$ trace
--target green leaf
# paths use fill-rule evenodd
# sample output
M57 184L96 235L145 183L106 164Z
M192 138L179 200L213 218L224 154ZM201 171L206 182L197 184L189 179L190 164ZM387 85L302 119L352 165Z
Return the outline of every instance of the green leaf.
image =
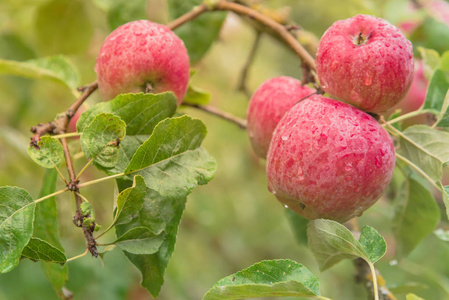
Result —
M21 61L35 58L35 54L33 50L30 46L31 41L25 40L22 36L18 34L14 34L11 32L6 32L1 34L0 35L0 56L4 59Z
M443 100L441 110L437 118L436 125L438 125L440 127L448 127L449 125L449 110L448 112L449 104L449 90L448 90Z
M124 172L136 150L148 139L154 128L159 122L171 116L175 113L177 107L175 94L169 92L158 94L123 94L118 96L112 100L107 102L103 102L93 106L83 113L77 123L78 131L82 132L87 125L92 121L95 116L102 112L111 113L120 117L127 125L125 139L120 143L118 163L112 168L103 169L110 175Z
M403 133L406 137L400 139L401 151L403 155L430 176L433 180L437 181L441 180L443 173L442 169L444 164L449 161L449 133L433 129L424 125L415 125L407 128Z
M416 282L408 282L406 283L401 285L395 286L389 286L389 288L390 292L394 294L394 295L405 294L412 292L418 292L429 288L428 286L422 283Z
M443 186L441 182L440 183L440 184L442 192L442 199L444 204L446 208L446 215L449 220L449 186Z
M59 229L57 208L55 198L53 197L36 204L35 211L35 218L33 236L34 237L44 240L64 253L64 250L59 238ZM51 284L53 288L60 298L63 298L63 294L62 290L68 279L68 266L61 267L60 265L52 263L41 262L41 266L44 270L44 274ZM48 169L44 178L43 185L41 189L40 196L41 197L51 194L56 191L56 187L58 176L56 169Z
M225 19L227 14L224 12L215 12L210 14L204 14L176 29L175 32L184 42L189 53L190 61L192 65L198 62L207 52L219 35L223 22ZM168 0L169 8L169 14L173 19L177 18L191 10L196 6L202 3L202 0Z
M148 18L146 14L146 0L135 0L131 1L127 0L114 0L108 10L108 22L111 29L115 29L119 26L131 21L139 20Z
M168 119L161 122L155 127L153 133L147 141L139 147L125 171L125 174L139 174L143 176L148 187L157 191L164 196L186 196L194 188L199 184L205 184L212 179L216 168L216 162L200 145L206 134L206 129L203 123L199 120L186 116L176 118Z
M209 103L210 99L210 94L208 91L195 87L190 84L189 85L186 94L183 100L184 103L187 103L195 105L206 105Z
M418 50L421 56L424 66L424 73L426 77L426 78L430 79L434 73L436 69L440 67L441 61L439 53L433 49L429 49L422 47L418 47Z
M234 274L224 278L217 282L206 294L202 300L238 299L266 297L300 297L319 296L319 279L301 264L294 261L285 259L286 260L280 260L262 261Z
M59 237L58 213L55 198L53 197L36 204L35 209L35 218L33 236L46 241L58 249L63 250ZM55 169L48 169L45 175L39 197L43 197L55 192L57 183L58 175Z
M91 38L93 34L93 28L84 1L79 1L53 0L39 7L35 13L34 24L35 37L41 53L51 54L72 54L85 53L90 44Z
M133 186L124 190L118 195L117 200L117 207L113 223L113 225L117 225L126 224L132 221L132 220L139 212L142 209L146 192L146 187L145 182L142 176L138 175L134 177L134 182Z
M123 234L115 241L113 243L124 251L133 254L152 254L157 252L162 244L164 240L164 234L156 235L149 230L148 228L144 227L135 227Z
M423 108L432 110L436 113L440 112L443 105L444 99L449 87L449 82L446 77L445 73L441 69L437 69L433 74L431 79L427 90L425 102Z
M43 136L37 143L37 147L33 146L28 146L27 151L32 160L41 166L47 168L53 168L59 165L63 161L64 157L64 151L62 146L58 139L48 136Z
M449 72L449 51L445 51L441 56L441 63L440 68L447 73Z
M65 57L61 55L56 56L46 57L22 62L0 59L0 74L7 74L30 78L49 80L65 86L72 90L75 90L79 83L78 73L72 63Z
M431 193L418 181L411 177L408 177L402 187L396 203L395 224L396 248L397 257L401 258L407 256L426 236L433 232L440 219L440 210Z
M68 268L67 264L62 267L58 264L52 263L42 262L42 267L44 271L44 273L46 277L50 282L53 288L58 295L61 299L64 299L64 293L63 288L67 282L68 280Z
M386 243L384 239L373 227L367 225L363 227L359 240L360 243L369 257L371 263L375 263L386 254L387 247Z
M31 237L31 239L23 250L22 255L23 256L30 259L30 260L57 263L63 265L67 259L65 255L62 251L45 241L38 238Z
M365 261L370 262L370 259L364 248L346 227L335 221L322 219L317 219L309 222L307 231L308 237L308 244L318 262L320 270L324 271L344 259L353 259L359 257L363 258Z
M34 210L35 204L27 191L23 189L15 187L0 187L0 251L1 255L0 266L0 273L4 273L8 272L17 266L23 249L27 244L31 237L33 230Z
M116 226L116 232L118 237L133 228L141 226L147 227L153 232L157 233L165 231L165 238L158 252L148 255L137 255L125 252L128 259L138 268L142 275L142 280L141 285L147 289L155 298L158 295L164 282L164 274L174 249L178 227L185 205L186 197L163 197L156 191L147 188L144 204L143 208L139 212L138 217L133 219L130 223ZM126 182L122 180L118 180L119 190L123 190L124 187L131 185L130 181Z
M89 125L85 127L81 139L81 147L87 158L94 159L96 164L105 167L112 167L117 163L119 156L119 152L118 150L119 144L125 136L126 130L126 124L120 117L110 114L104 113L97 115Z
M407 300L424 300L426 299L416 296L418 295L412 294L407 294L406 299Z
M289 219L290 226L296 239L298 243L303 245L307 245L307 225L309 221L309 220L297 214L291 210L289 209L285 209L287 216L288 221Z
M126 124L126 133L128 136L135 135L150 135L157 124L164 119L173 116L177 107L176 102L176 98L173 93L169 92L158 94L146 94L142 93L134 94L121 94L110 101L106 102L102 102L91 107L81 115L77 123L77 132L83 132L85 127L89 125L96 116L101 113L111 113L121 118Z

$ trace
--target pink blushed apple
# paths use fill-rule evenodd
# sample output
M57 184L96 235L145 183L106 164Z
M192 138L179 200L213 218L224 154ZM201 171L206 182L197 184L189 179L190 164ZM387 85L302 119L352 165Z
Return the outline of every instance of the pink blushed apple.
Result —
M319 95L315 95L298 103L286 113L279 123L273 135L268 154L266 170L269 188L279 201L297 213L309 219L324 218L343 222L360 215L377 201L386 189L392 177L395 164L395 151L391 137L372 116L348 104Z
M77 132L77 128L76 125L79 118L84 111L86 111L86 107L85 109L82 105L76 112L70 120L67 128L68 130L68 132Z
M409 90L406 96L401 101L388 111L386 115L390 115L400 108L402 114L406 114L418 110L424 104L428 85L428 81L424 74L424 68L422 60L415 60L415 69L413 81ZM429 115L424 114L405 120L404 123L407 126L418 124L425 124Z
M189 56L182 40L167 27L163 25L144 20L128 22L114 30L106 39L99 52L95 68L98 80L99 90L105 100L109 100L122 93L129 93L148 92L157 93L171 91L176 95L178 104L182 102L187 88L189 77Z
M262 83L253 95L249 104L247 114L248 127L247 129L252 147L255 153L260 157L265 159L267 154L272 135L275 128L285 113L296 103L302 99L317 91L307 86L303 86L300 80L286 76L281 76L269 79Z
M324 90L331 96L356 106L365 111L379 114L383 113L400 101L406 94L411 84L413 77L413 58L412 45L399 29L382 19L367 15L358 15L352 18L335 22L323 35L320 42L316 58L317 74Z

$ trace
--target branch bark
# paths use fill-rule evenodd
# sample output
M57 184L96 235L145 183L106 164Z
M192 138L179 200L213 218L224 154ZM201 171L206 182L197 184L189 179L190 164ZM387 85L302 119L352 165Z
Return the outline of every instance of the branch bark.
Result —
M215 107L211 106L205 106L194 104L186 103L182 103L182 105L191 107L204 111L208 113L219 117L223 119L231 122L237 125L242 129L246 129L247 125L247 121L231 114L223 111Z

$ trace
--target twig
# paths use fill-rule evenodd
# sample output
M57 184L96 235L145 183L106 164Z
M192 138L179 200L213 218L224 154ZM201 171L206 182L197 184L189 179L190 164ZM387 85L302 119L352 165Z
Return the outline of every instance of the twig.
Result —
M183 101L182 105L192 107L209 113L231 122L237 125L242 129L246 129L247 125L247 121L231 114L223 111L215 107L211 106L204 106L195 104L185 103Z
M231 11L237 14L247 16L270 28L278 34L297 55L303 63L310 69L315 69L315 63L314 59L296 39L292 36L287 28L281 24L262 14L248 7L235 3L225 1L221 1L214 5L210 10L226 11Z
M46 134L56 135L61 134L65 134L67 126L70 120L74 115L79 108L83 103L98 87L98 83L95 81L89 85L82 88L82 93L78 99L68 108L66 112L59 115L57 119L51 122L45 123L41 123L36 126L33 126L30 130L34 135L31 139L31 145L35 145L40 139L40 137Z
M223 0L209 7L204 3L195 7L194 9L177 19L166 25L173 30L186 23L196 18L206 11L231 11L239 15L246 16L268 27L276 33L296 54L302 62L305 69L312 74L311 78L314 83L318 82L315 71L315 60L290 32L288 28L263 14L243 5ZM318 85L315 86L319 89Z
M173 30L190 21L196 18L202 14L203 13L209 10L209 9L207 5L203 3L193 8L192 10L178 18L166 25L172 30Z
M83 223L84 216L81 210L82 199L79 194L79 190L77 177L74 169L68 145L66 138L62 138L61 141L64 151L65 158L70 179L70 182L68 186L68 189L73 192L76 202L76 207L77 207L75 215L73 219L73 223L78 227L82 228L86 242L87 248L92 255L92 256L97 257L98 253L95 240L93 236L93 229L86 227Z
M247 82L249 70L253 62L261 39L262 33L261 31L257 30L256 32L256 36L244 66L243 66L237 89L245 94L249 98L251 97L251 93L248 88L247 86Z

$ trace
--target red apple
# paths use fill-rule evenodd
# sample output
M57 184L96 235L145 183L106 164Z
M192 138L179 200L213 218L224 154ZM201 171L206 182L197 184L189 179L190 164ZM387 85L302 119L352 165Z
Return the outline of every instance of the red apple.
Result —
M182 40L167 27L163 25L144 20L128 22L114 30L106 39L99 52L96 63L95 70L97 74L99 90L105 100L109 100L122 93L152 92L157 93L171 91L176 95L179 105L182 101L187 88L189 77L189 56Z
M318 76L324 90L331 96L356 106L365 111L376 113L383 113L400 101L406 94L411 84L413 77L413 58L412 45L399 29L382 19L366 15L358 15L351 18L335 22L324 34L319 44L316 59L316 65Z
M368 208L374 204L386 189L391 179L395 164L395 151L391 137L372 116L348 104L319 95L315 95L298 103L285 114L276 128L268 152L266 169L269 189L276 197L281 202L297 213L309 219L325 218L343 222L355 216L359 216Z
M433 1L428 1L424 3L424 6L427 10L430 16L434 17L436 19L442 23L447 25L448 27L449 25L449 3L443 0L431 0Z
M415 63L415 69L413 81L411 85L410 89L404 99L402 100L387 112L387 116L391 114L395 111L400 109L403 115L417 110L424 104L428 85L428 81L424 74L423 62L418 59ZM411 126L409 125L420 124L425 123L427 119L427 115L424 114L419 116L409 119L405 121L405 125Z
M74 116L70 119L67 129L68 129L68 132L77 132L77 128L76 125L79 118L84 111L86 111L86 110L82 105L76 112Z
M281 76L270 79L264 82L256 91L251 98L248 108L247 115L248 127L247 129L254 152L260 157L265 159L267 154L273 132L283 115L296 103L305 97L314 94L315 90L307 86L303 86L301 82L297 79L285 76Z

